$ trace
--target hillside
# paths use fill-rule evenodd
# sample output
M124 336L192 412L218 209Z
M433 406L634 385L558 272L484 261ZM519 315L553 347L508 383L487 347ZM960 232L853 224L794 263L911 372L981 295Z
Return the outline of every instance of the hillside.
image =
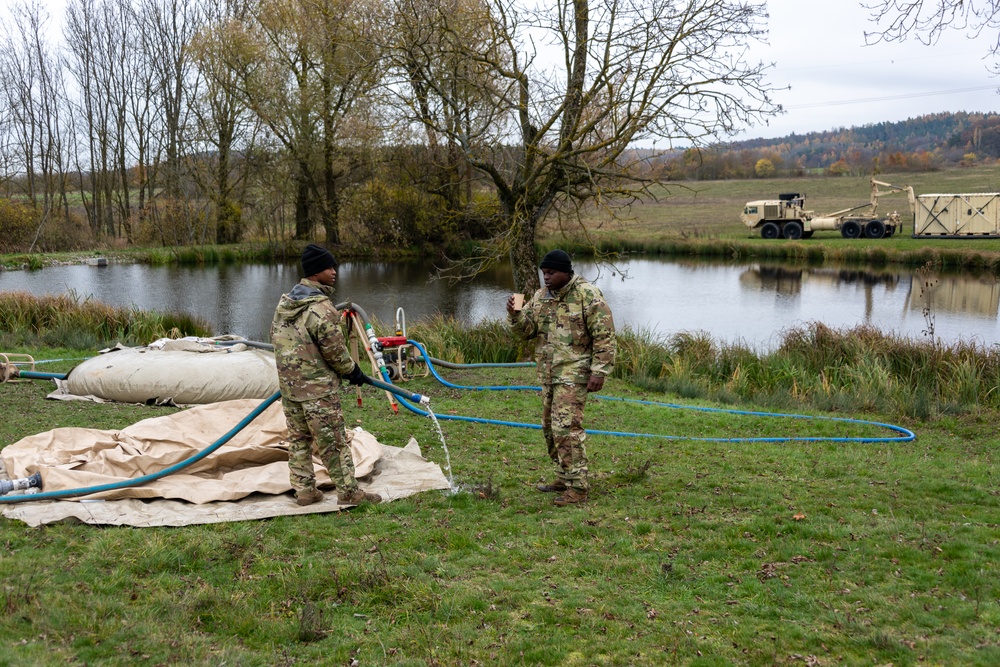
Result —
M793 134L783 138L749 140L730 145L734 150L753 149L777 150L781 147L787 147L787 155L794 160L803 159L807 167L822 167L824 155L834 152L844 153L851 150L858 150L873 155L883 152L915 153L924 151L937 154L948 162L959 162L966 153L974 153L980 158L1000 158L1000 115L973 114L958 112L928 115L897 122L885 122L823 132L813 132L802 135Z
M1000 158L1000 114L956 112L926 115L898 122L886 122L828 131L789 135L781 138L753 139L719 145L704 151L691 150L663 157L662 165L666 176L672 180L746 178L779 175L794 176L820 172L860 175L877 171L908 172L929 171L948 167L989 164ZM773 169L766 167L761 171L760 160L766 160Z

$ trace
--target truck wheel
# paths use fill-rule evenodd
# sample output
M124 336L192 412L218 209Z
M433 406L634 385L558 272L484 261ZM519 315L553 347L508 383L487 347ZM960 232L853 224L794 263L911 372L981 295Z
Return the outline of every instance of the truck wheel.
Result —
M792 221L785 223L781 230L783 237L790 240L797 240L801 238L803 234L803 227L801 223L796 221Z
M859 238L862 232L861 224L853 220L848 221L844 222L841 228L841 233L844 238L854 239Z
M886 234L886 226L881 220L871 220L866 223L864 230L864 233L867 238L876 239L883 238Z
M767 222L761 227L760 232L762 239L776 239L781 235L781 231L777 224L771 222Z

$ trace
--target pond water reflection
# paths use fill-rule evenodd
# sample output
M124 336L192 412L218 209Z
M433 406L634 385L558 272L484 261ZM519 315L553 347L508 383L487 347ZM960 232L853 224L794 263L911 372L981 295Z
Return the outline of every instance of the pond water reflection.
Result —
M991 345L1000 341L1000 284L995 277L966 274L923 274L899 269L869 270L762 263L659 259L633 259L619 263L623 274L580 261L574 265L579 273L602 288L620 324L666 336L681 332L705 331L717 341L746 344L761 350L776 345L782 330L816 320L838 329L866 323L903 336L925 339L930 328L941 341L972 340ZM218 333L231 333L266 341L273 309L281 295L299 279L298 263L271 265L244 264L201 267L157 267L113 264L105 267L73 265L46 268L39 271L0 271L0 291L24 290L37 295L75 291L77 295L119 306L133 305L141 309L188 312L210 321ZM504 302L514 283L509 267L498 267L469 283L454 285L428 279L433 268L426 262L392 262L346 261L339 267L337 301L352 300L385 325L392 325L400 307L408 323L438 312L469 323L504 316Z

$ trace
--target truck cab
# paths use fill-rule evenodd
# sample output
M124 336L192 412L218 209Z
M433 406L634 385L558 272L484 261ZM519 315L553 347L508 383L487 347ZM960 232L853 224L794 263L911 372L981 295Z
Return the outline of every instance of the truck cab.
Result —
M796 239L812 233L808 223L813 218L812 211L804 211L804 197L798 193L781 193L777 200L760 200L747 202L741 216L741 221L750 229L759 229L762 237L771 239L780 237Z

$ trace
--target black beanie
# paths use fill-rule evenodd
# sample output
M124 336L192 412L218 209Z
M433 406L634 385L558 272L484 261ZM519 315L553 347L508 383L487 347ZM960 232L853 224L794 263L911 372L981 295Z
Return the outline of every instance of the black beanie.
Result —
M315 275L329 268L339 266L332 254L324 248L315 244L309 244L303 251L301 257L301 263L304 275L308 277Z
M540 264L540 269L550 269L567 273L572 273L572 266L570 257L565 251L556 249L551 251L545 255Z

